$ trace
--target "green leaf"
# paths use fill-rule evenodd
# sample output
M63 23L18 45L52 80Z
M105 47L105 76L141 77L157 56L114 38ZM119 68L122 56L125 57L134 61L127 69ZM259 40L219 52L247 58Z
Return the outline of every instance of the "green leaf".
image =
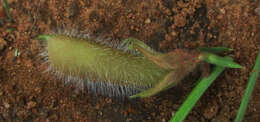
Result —
M17 48L15 50L14 56L16 57L20 55L20 54Z
M7 0L3 0L3 4L6 12L9 19L10 20L12 20L12 18L9 8Z
M13 31L15 29L11 28L7 28L7 32L9 32L9 33Z
M231 60L227 59L228 58L218 56L212 53L203 53L203 60L211 64L213 64L224 67L233 68L242 68L242 66L236 63Z
M255 65L252 71L252 73L249 79L248 86L247 84L246 90L242 99L242 101L239 108L238 113L236 117L235 122L242 122L244 116L249 102L254 89L254 87L258 78L260 70L260 52L259 52L257 57Z
M201 52L217 53L220 53L229 51L233 51L232 50L231 48L221 47L201 47L203 48L199 48L197 49Z
M223 72L225 68L220 66L215 66L217 67L214 67L213 71L209 77L206 77L202 78L196 86L191 93L184 102L170 121L171 122L182 122L186 117L191 110L197 102L199 99L207 89L219 75Z

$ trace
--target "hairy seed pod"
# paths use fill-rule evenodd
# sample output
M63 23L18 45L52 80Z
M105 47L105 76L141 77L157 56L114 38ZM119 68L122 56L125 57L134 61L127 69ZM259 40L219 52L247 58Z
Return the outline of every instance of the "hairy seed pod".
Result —
M169 71L160 67L154 63L143 56L133 55L122 50L115 49L103 44L100 44L89 38L82 39L82 38L73 37L57 34L51 35L42 35L38 37L46 41L46 52L43 54L48 62L52 70L56 72L66 79L66 82L73 82L77 84L82 87L86 86L92 91L113 96L117 96L121 95L126 96L132 95L140 91L142 91L152 87L156 84L167 75Z

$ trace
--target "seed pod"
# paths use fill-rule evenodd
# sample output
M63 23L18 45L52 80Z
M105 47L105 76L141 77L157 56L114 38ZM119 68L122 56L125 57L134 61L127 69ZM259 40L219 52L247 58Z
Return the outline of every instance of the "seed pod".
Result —
M84 39L71 37L63 35L42 35L37 38L47 41L46 42L46 52L42 54L45 56L50 66L50 68L65 79L67 79L66 82L73 82L77 84L82 87L86 86L92 91L113 96L123 95L124 96L128 96L151 87L156 84L162 79L170 72L158 66L154 63L146 58L142 56L132 55L129 53L100 44L88 38Z

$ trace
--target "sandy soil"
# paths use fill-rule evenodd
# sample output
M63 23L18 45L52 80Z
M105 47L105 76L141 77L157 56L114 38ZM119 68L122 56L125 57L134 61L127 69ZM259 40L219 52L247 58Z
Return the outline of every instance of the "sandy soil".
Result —
M37 56L40 53L39 42L33 38L40 34L54 32L58 29L63 29L69 31L76 30L80 33L87 32L91 35L109 39L112 43L118 42L123 39L130 37L138 38L159 51L166 52L177 48L194 49L205 46L224 46L232 48L232 52L225 54L232 56L236 61L247 68L242 70L236 69L227 69L206 92L186 119L187 122L199 122L212 121L216 122L220 121L225 122L234 120L247 82L255 60L257 53L260 49L260 7L260 2L257 0L246 0L242 1L228 0L144 0L66 0L62 1L58 0L22 0L24 1L13 0L10 4L11 12L14 20L9 22L6 16L5 18L0 4L0 10L0 121L103 121L119 122L126 121L141 122L152 121L168 121L172 115L178 108L192 89L198 77L198 73L187 78L178 86L151 98L132 100L127 100L119 98L111 98L104 96L98 96L85 92L75 92L73 87L69 86L64 86L61 81L57 81L53 75L41 73L46 69ZM260 85L258 78L257 86L245 117L245 121L255 122L260 121Z

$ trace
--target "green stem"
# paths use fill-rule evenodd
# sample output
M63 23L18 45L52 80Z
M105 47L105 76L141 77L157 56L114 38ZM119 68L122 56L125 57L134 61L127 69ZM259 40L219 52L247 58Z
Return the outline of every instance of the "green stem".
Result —
M201 52L205 52L216 53L220 53L230 51L232 51L232 49L224 47L202 47L197 49Z
M11 22L12 18L9 8L7 0L3 0L3 4L8 17Z
M202 95L213 82L224 70L225 68L220 66L216 66L210 76L206 78L207 77L202 78L196 86L188 97L184 102L176 113L172 118L170 121L173 122L182 122L186 117L191 110Z
M255 65L252 71L252 73L249 79L249 80L246 90L242 99L242 101L239 108L238 113L236 117L235 122L242 122L244 116L249 102L254 89L255 84L259 75L260 69L260 52L259 52L257 57Z
M211 64L213 64L224 67L231 68L243 68L242 66L236 63L231 60L227 59L229 58L221 57L212 53L203 52L203 57L202 55L203 60Z

